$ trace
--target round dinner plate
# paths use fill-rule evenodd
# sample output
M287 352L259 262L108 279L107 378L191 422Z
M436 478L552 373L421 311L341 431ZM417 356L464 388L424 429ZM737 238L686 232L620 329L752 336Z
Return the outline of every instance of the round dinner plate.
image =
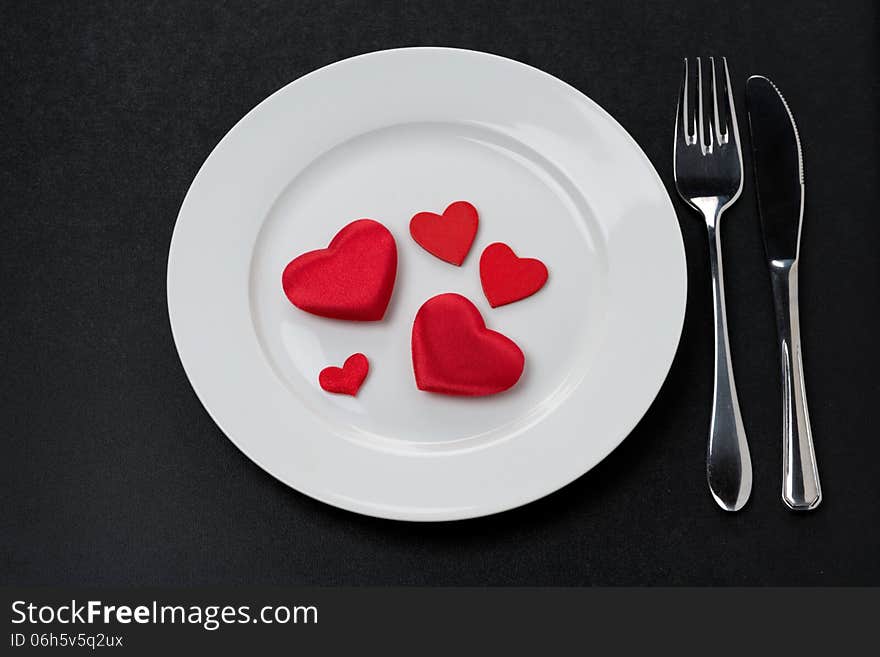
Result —
M210 415L230 439L259 466L296 490L333 505L372 516L412 520L452 520L499 512L545 496L591 469L627 436L651 404L668 371L680 337L686 298L685 258L676 215L658 175L636 143L605 111L576 89L532 67L487 53L443 48L408 48L367 54L326 66L280 89L247 114L217 145L198 173L182 205L171 244L168 268L168 304L174 339L189 380ZM413 375L410 344L414 315L425 300L444 291L463 294L477 305L488 327L514 339L526 356L523 378L507 392L475 399L418 391ZM399 261L395 290L383 321L347 322L310 315L291 305L281 288L281 273L291 258L326 245L345 224L365 216L381 222L395 235ZM544 288L529 298L493 310L481 290L478 264L484 247L504 241L522 257L540 258L551 272ZM428 254L409 237L409 219L419 211L438 212L456 200L469 200L480 212L477 238L460 268ZM370 357L370 372L357 397L326 393L318 385L318 372L358 351Z

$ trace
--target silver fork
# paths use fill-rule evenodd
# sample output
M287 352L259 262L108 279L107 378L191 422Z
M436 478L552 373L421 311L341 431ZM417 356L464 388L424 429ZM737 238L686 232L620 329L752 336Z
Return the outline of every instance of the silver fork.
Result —
M736 511L745 506L751 492L752 472L748 445L739 407L730 355L725 306L720 235L720 220L723 213L741 194L743 173L739 133L726 58L722 58L723 66L722 94L719 101L714 57L710 57L711 75L711 106L704 110L702 62L698 57L696 61L697 78L695 93L689 84L688 61L684 59L684 76L680 92L675 126L674 159L674 173L678 194L692 207L703 215L708 231L710 266L713 283L715 353L715 380L707 459L707 477L710 490L717 503L725 510Z

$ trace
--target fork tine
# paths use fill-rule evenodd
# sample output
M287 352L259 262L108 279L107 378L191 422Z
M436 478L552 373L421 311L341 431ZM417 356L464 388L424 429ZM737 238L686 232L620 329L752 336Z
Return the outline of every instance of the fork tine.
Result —
M676 140L681 142L685 146L690 144L690 138L688 122L688 97L689 93L688 76L688 60L684 57L684 69L678 102L675 127L676 133Z
M691 112L690 111L689 124L690 144L695 145L699 143L697 102L699 86L698 84L691 83L688 94Z
M716 141L719 145L726 141L722 135L722 125L719 113L718 92L716 78L716 68L714 58L714 56L710 56L710 60L712 71L712 85L713 107L714 122Z
M705 154L704 125L703 90L703 83L701 57L697 57L697 80L696 84L697 98L697 105L698 137L701 148Z
M729 134L732 130L737 147L739 144L739 133L734 100L726 57L722 57L724 69L724 88L728 102L728 121L725 130L726 139L729 140Z

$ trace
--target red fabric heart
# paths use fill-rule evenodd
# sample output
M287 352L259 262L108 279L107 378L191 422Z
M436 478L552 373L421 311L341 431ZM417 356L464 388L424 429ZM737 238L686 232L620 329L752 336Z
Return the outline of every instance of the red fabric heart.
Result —
M324 368L319 375L319 383L322 389L328 392L356 396L369 371L369 361L363 353L356 353L347 358L342 368L332 366Z
M449 263L460 266L468 253L475 237L479 222L477 209L467 201L457 201L448 206L441 216L432 212L420 212L413 216L410 223L410 232L414 240L431 254Z
M491 306L496 307L515 302L531 295L540 290L548 279L548 270L541 260L517 257L510 247L502 243L493 243L484 250L480 259L480 278L485 295Z
M344 320L373 321L382 319L392 294L397 270L397 251L394 238L388 229L380 223L369 219L360 219L349 224L339 231L327 248L309 252L299 256L287 265L282 275L282 286L289 300L299 308L316 315Z
M500 333L487 329L479 311L470 300L458 294L446 293L427 300L417 312L412 331L412 353L414 373L418 388L425 391L462 396L481 396L499 393L511 387L519 380L524 368L524 354L514 342Z

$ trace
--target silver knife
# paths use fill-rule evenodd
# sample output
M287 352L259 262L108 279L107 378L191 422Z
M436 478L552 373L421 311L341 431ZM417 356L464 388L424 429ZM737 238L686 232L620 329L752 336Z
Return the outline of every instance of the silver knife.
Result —
M798 131L788 105L775 85L765 76L752 76L747 82L747 106L752 144L759 210L773 291L778 336L781 352L783 403L783 478L782 497L785 504L793 510L813 510L820 504L822 496L809 418L802 363L798 301L798 254L804 206L804 186L803 159Z

